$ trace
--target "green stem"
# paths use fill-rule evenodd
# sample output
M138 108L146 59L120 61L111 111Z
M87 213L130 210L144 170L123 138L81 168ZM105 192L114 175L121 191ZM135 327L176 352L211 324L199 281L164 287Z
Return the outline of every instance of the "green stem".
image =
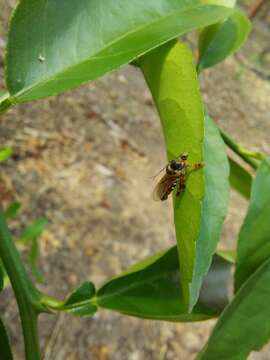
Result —
M8 275L15 294L16 299L19 309L21 320L24 338L26 360L40 360L40 354L37 322L38 314L44 309L40 302L40 295L38 291L35 287L27 273L22 262L20 255L15 246L10 233L7 227L3 213L0 208L0 256Z
M226 134L223 130L219 129L221 135L226 145L231 148L234 152L253 168L256 170L258 167L258 162L253 159L262 160L266 157L263 153L252 151L246 149L236 142Z

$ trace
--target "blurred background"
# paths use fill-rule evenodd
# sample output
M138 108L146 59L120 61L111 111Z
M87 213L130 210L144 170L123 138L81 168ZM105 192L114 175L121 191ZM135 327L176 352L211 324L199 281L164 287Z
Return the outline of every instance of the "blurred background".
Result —
M12 146L15 154L6 162L1 164L0 181L0 198L2 205L17 200L23 204L20 216L10 222L15 235L28 224L39 217L45 217L49 222L39 239L40 249L38 264L44 279L40 286L43 291L53 296L63 298L83 281L89 279L99 286L134 263L175 243L170 201L163 203L153 202L151 194L154 185L151 178L166 162L163 139L157 114L141 73L133 67L125 66L119 70L96 81L59 96L18 106L0 117L0 146ZM211 321L193 324L156 322L138 319L107 311L100 311L92 318L82 319L63 314L42 316L40 323L41 343L45 360L152 360L193 359L206 340L215 322ZM270 2L253 0L240 2L253 21L253 30L246 44L238 53L212 69L204 71L201 77L201 87L208 112L219 125L244 146L270 154ZM12 343L15 348L15 359L23 359L23 348L17 308L11 289L7 287L0 297L0 312L8 325ZM230 208L224 226L222 241L224 247L234 247L239 227L246 210L247 202L232 190ZM0 0L0 88L4 87L3 73L4 54L9 16L16 0ZM270 345L262 351L251 355L250 359L270 360ZM193 48L196 43L196 35L190 34L186 39Z

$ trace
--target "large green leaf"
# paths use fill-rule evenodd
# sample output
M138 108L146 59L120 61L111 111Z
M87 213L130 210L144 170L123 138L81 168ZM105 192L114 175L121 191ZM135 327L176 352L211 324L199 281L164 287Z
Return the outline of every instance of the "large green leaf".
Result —
M251 23L244 13L236 10L227 20L207 27L201 32L199 40L199 48L200 50L198 67L199 71L212 66L222 61L227 57L240 48L246 40L251 28Z
M78 1L70 0L61 1L51 0L20 0L12 17L9 31L6 62L7 66L6 79L12 102L22 102L57 94L87 81L92 80L120 66L129 62L148 51L186 32L212 24L225 18L231 14L233 10L224 6L210 5L205 0L140 0L136 1L116 0L82 0Z
M270 158L267 158L261 163L254 181L252 188L250 203L246 217L240 231L238 245L235 278L235 288L238 289L241 285L264 261L270 257Z
M1 319L0 320L0 351L1 359L4 360L12 360L13 358L11 350L9 341L8 336L6 332L5 327Z
M156 320L179 321L196 321L205 320L212 317L217 316L227 303L227 288L230 271L230 263L220 257L216 256L213 261L212 265L208 274L204 280L199 299L191 314L185 311L185 305L180 284L179 262L176 246L164 252L151 257L134 266L126 272L105 284L102 288L98 290L95 301L99 307L117 311L134 316Z
M202 284L199 300L191 313L186 313L180 283L180 279L178 253L177 247L175 246L156 255L147 258L133 266L123 273L109 281L96 292L94 284L90 282L85 282L68 297L66 301L61 302L46 296L42 296L42 304L53 310L63 311L80 316L93 316L99 308L104 308L138 317L156 320L179 321L200 321L218 316L228 303L228 285L230 281L231 261L227 261L223 254L214 257L209 271Z
M204 115L202 101L199 88L196 71L193 61L191 52L185 44L173 41L143 56L140 64L158 110L162 124L168 158L175 158L183 152L188 152L190 163L202 162L203 158L204 123ZM196 242L199 234L202 214L202 200L204 196L204 172L200 170L191 173L188 177L185 193L174 199L174 217L177 241L180 259L180 269L183 293L187 310L192 302L190 291L190 283L192 282L195 264Z
M233 159L229 158L230 168L230 183L233 188L248 200L250 197L252 182L253 179L250 173L246 170L240 165L236 162Z
M229 166L224 143L216 126L210 118L206 115L205 122L204 155L205 169L205 195L202 206L202 217L199 235L196 244L196 250L194 270L192 281L190 285L191 297L191 308L196 303L203 277L206 275L211 263L212 256L214 255L216 247L220 237L222 225L227 212L229 197Z
M269 321L270 315L270 259L268 259L244 284L236 294L233 300L225 309L219 319L207 343L196 360L215 360L219 359L242 360L247 359L248 355L251 351L258 350L270 339L270 325Z

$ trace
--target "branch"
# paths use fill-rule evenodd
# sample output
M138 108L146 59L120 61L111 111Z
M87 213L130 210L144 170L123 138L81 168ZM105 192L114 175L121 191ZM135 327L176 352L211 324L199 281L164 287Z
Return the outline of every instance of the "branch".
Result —
M243 147L239 144L234 141L230 136L226 134L223 130L219 129L221 135L226 145L234 151L240 157L254 169L256 170L258 167L258 162L253 159L262 160L266 157L263 153L259 152L251 151Z
M37 319L40 312L45 310L40 301L40 294L32 282L24 267L19 253L15 246L7 226L4 215L0 208L0 258L1 258L13 288L19 309L24 339L26 360L40 360L40 354L38 332Z

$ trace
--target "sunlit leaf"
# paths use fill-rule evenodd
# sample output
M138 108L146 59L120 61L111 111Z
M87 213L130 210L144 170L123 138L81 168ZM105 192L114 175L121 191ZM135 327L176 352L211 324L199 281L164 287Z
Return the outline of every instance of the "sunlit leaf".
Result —
M218 242L221 234L222 227L227 211L229 199L229 166L224 143L216 126L210 118L206 115L205 122L204 155L205 169L205 195L202 206L202 217L199 235L196 243L196 247L194 271L192 281L190 285L190 291L192 292L191 301L191 308L196 303L203 278L207 273Z
M270 289L269 285L270 281L270 259L261 265L253 275L252 274L239 290L232 301L224 310L220 317L207 343L200 354L196 359L199 360L215 360L219 359L244 360L248 358L248 354L252 351L258 351L270 339L270 328L268 320L270 316Z
M224 19L231 14L233 10L224 6L206 5L207 1L195 0L160 0L134 1L112 0L103 1L99 0L82 0L78 1L70 0L61 1L49 0L20 0L11 19L8 39L6 63L6 83L13 102L21 102L44 97L59 93L96 78L129 62L148 51L180 35L192 30L203 27Z
M174 41L159 48L144 56L141 61L141 66L161 119L168 159L176 158L183 152L189 152L189 163L203 162L204 120L204 115L202 101L199 89L196 71L193 61L191 52L186 45ZM193 302L191 298L190 287L193 277L195 263L196 243L199 234L202 214L202 200L204 196L204 172L200 170L191 172L187 179L186 190L178 197L174 199L174 217L178 249L179 248L181 280L187 310Z
M200 51L198 67L199 71L212 66L222 61L241 47L246 40L251 28L251 23L245 14L237 10L227 19L217 24L215 24L205 28L200 35L199 42L199 47Z
M237 256L235 278L235 285L236 291L240 287L255 270L266 260L270 257L270 158L266 158L261 164L257 172L252 188L249 208L240 232L239 236L237 252Z

